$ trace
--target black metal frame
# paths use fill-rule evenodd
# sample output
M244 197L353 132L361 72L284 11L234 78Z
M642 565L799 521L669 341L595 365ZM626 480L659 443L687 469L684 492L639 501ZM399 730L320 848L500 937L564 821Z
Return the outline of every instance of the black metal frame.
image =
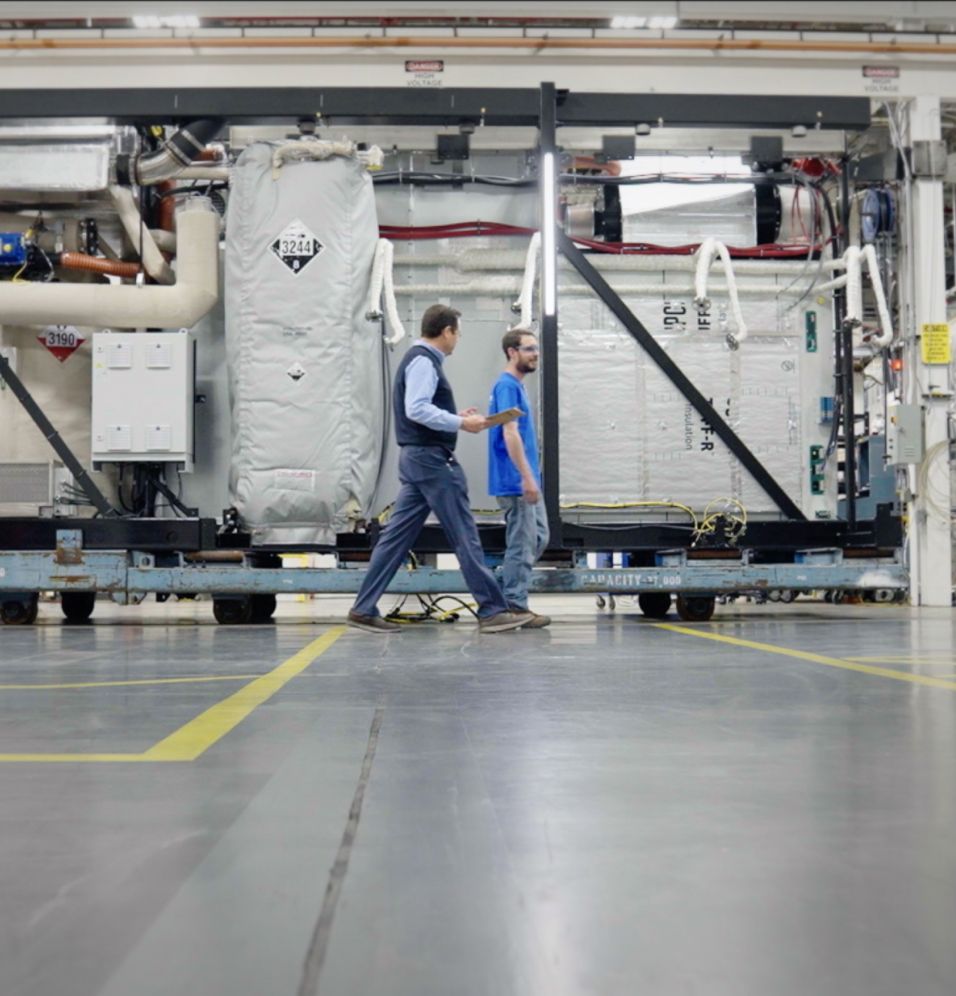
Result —
M0 114L0 119L89 118L129 124L180 124L199 118L219 118L238 123L289 123L302 118L327 120L335 124L456 126L471 125L538 127L541 113L541 90L529 88L443 88L439 89L312 87L183 88L146 88L4 89L4 105L14 113ZM664 127L819 128L826 130L863 130L870 125L870 99L863 97L775 96L743 94L596 93L556 90L562 125L581 127L620 126L663 123Z
M591 93L559 91L553 83L543 83L539 89L448 89L424 91L401 88L259 88L4 90L6 107L17 109L5 119L92 118L134 124L183 123L196 118L215 117L238 123L288 122L316 118L338 124L539 126L541 150L557 153L557 125L598 127L646 124L676 127L791 127L798 125L831 130L862 130L870 125L869 99L791 96ZM844 303L837 294L838 366L847 440L847 520L808 520L741 440L672 361L581 252L556 225L555 274L558 248L721 438L789 520L750 522L744 544L759 556L787 559L798 549L823 546L888 550L901 542L901 524L889 506L879 506L873 521L856 521L853 458L852 338L842 326ZM651 562L656 550L690 546L687 526L664 523L605 525L561 522L559 502L558 367L558 313L542 317L542 381L544 496L551 525L554 555L585 549L632 551L638 562ZM242 532L217 536L213 519L0 519L0 549L53 549L57 529L81 528L85 548L181 551L250 545ZM360 558L369 550L375 535L340 535L334 550ZM416 548L424 552L443 552L449 546L440 527L426 527ZM487 549L503 548L502 528L482 527ZM843 210L847 211L847 170L843 171Z

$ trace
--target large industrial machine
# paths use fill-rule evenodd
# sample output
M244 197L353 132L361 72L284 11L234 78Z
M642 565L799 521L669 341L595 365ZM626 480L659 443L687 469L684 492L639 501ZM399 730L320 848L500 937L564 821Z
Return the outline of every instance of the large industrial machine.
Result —
M902 392L899 323L907 292L900 275L908 182L938 167L930 149L904 146L893 106L873 120L869 99L579 93L544 84L539 90L231 90L22 92L6 103L18 116L0 122L0 618L6 623L32 623L41 591L57 591L67 620L89 619L98 592L132 604L149 595L210 593L219 622L266 621L280 592L353 592L398 487L388 415L391 373L427 305L445 301L461 311L464 337L448 367L460 403L481 406L501 364L500 337L513 324L539 332L543 368L532 390L539 421L552 546L534 576L535 591L634 593L646 615L694 620L710 618L717 595L822 591L903 593L908 584L900 503L904 479L925 465L919 409ZM448 542L432 523L391 591L429 595L466 590L458 571L437 566ZM485 550L493 562L504 533L486 488L484 439L460 444ZM288 566L284 554L332 553L335 566Z

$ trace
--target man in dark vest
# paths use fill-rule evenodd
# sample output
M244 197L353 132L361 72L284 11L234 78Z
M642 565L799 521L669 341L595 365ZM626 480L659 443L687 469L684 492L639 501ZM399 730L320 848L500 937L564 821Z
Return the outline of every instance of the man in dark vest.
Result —
M454 550L466 581L478 605L479 629L487 634L518 629L533 619L531 612L509 612L501 588L486 565L474 518L471 514L465 475L454 454L459 429L476 434L488 427L487 419L474 408L457 413L452 389L443 372L443 360L453 352L460 338L459 311L437 304L427 308L422 320L422 337L411 346L398 366L393 393L395 432L400 449L399 474L402 486L391 516L372 553L368 571L348 617L349 626L380 634L397 631L402 627L379 616L377 603L416 541L430 511L436 514Z

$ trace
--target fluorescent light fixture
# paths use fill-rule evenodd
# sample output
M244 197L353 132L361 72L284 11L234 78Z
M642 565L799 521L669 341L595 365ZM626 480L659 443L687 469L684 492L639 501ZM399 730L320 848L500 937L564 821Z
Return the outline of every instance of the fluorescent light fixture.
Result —
M181 28L200 28L200 20L198 16L187 14L174 14L172 15L136 15L132 18L134 26L138 29Z
M542 293L544 315L550 317L556 315L556 253L555 238L556 220L556 192L555 159L554 153L548 152L542 156L541 179L542 198L541 239L543 288Z
M619 15L613 17L610 24L611 29L639 29L646 28L658 30L675 28L679 19L675 16L655 16L651 17L639 16Z

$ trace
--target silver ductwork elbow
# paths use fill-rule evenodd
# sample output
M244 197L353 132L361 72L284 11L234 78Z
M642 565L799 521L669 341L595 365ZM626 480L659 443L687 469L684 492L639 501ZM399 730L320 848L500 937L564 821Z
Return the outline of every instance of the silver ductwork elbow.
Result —
M122 185L151 185L173 178L198 159L208 142L217 136L223 126L223 121L215 119L199 119L179 129L158 150L132 157L118 157L116 165L117 181Z

